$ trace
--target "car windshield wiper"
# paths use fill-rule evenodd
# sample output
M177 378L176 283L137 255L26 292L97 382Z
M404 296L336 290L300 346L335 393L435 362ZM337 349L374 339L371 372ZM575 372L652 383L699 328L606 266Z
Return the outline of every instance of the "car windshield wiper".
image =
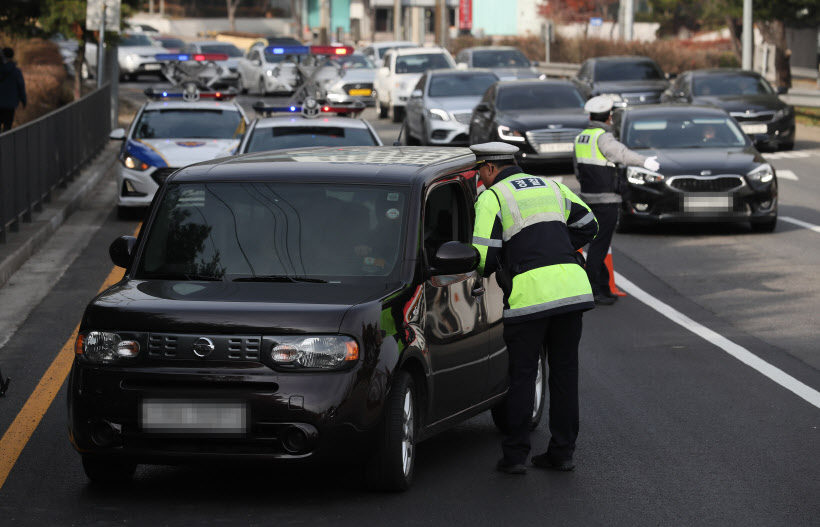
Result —
M232 281L247 282L293 282L328 283L326 280L316 278L300 277L284 275L259 275L255 276L236 278Z
M209 275L205 275L193 273L171 272L165 272L163 273L155 273L144 276L144 278L153 279L180 280L203 281L224 281L224 277Z

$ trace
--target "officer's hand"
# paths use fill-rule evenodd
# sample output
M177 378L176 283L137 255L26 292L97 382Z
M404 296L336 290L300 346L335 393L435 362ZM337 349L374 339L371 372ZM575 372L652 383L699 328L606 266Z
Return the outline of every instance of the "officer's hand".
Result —
M657 161L657 156L653 156L646 159L644 164L644 168L654 172L658 171L661 165Z

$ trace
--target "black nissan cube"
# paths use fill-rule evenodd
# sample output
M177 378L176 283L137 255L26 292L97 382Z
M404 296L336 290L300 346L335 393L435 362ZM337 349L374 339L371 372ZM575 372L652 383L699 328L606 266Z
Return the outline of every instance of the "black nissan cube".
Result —
M213 460L261 460L358 464L374 488L404 490L411 484L417 442L490 408L497 425L504 426L504 400L507 388L507 356L502 337L502 293L493 276L485 280L476 273L477 253L472 245L475 158L468 149L391 147L307 148L252 154L192 165L174 173L160 190L138 238L122 236L109 247L113 263L126 269L123 279L90 301L81 323L69 385L69 433L91 481L118 482L130 480L138 464L204 463ZM543 411L546 376L542 359L536 384L535 427Z

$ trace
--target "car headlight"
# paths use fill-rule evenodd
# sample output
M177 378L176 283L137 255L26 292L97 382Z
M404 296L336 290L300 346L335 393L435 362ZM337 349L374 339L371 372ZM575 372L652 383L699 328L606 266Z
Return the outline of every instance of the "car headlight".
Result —
M303 369L338 369L355 363L359 357L359 348L356 340L345 336L337 335L335 336L280 336L268 338L272 343L270 350L270 357L276 365L284 368Z
M272 70L269 69L265 71L266 76L271 77L274 75Z
M631 166L627 168L627 178L628 182L637 185L642 185L646 183L657 183L662 181L666 178L662 174L638 167Z
M774 176L774 171L770 164L763 164L762 165L749 172L746 176L751 182L760 183L767 183L773 180Z
M132 359L138 356L140 351L140 344L136 340L124 339L117 333L92 331L84 335L78 335L75 345L75 355L78 359L95 364L111 363L124 359Z
M794 110L793 106L788 106L778 111L775 113L774 120L776 121L787 117L793 114Z
M127 54L126 60L130 61L131 62L139 62L140 58L139 54L129 54L128 56Z
M432 108L434 109L428 109L431 119L445 121L449 121L450 117L448 113L444 110Z
M525 139L523 135L519 132L508 127L503 125L498 125L497 131L499 138L506 141L519 142L523 142Z
M152 167L151 166L138 158L130 154L126 154L122 159L122 164L127 168L134 170L140 171L144 171Z

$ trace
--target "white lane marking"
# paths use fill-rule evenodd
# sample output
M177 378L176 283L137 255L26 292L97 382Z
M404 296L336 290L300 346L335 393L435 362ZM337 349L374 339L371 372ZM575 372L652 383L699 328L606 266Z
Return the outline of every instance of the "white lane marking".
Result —
M661 314L678 324L725 351L732 356L820 409L820 392L817 391L772 365L761 359L744 348L734 343L717 333L694 321L673 308L650 295L619 273L615 272L616 280L618 287Z
M768 159L795 159L808 158L813 154L806 152L779 152L777 153L767 153L764 157Z
M792 171L790 170L777 170L777 178L780 179L794 180L795 181L799 180L798 176Z
M786 216L781 216L778 218L782 221L785 221L792 224L800 226L818 233L820 233L820 226L819 226L799 220L798 219Z

